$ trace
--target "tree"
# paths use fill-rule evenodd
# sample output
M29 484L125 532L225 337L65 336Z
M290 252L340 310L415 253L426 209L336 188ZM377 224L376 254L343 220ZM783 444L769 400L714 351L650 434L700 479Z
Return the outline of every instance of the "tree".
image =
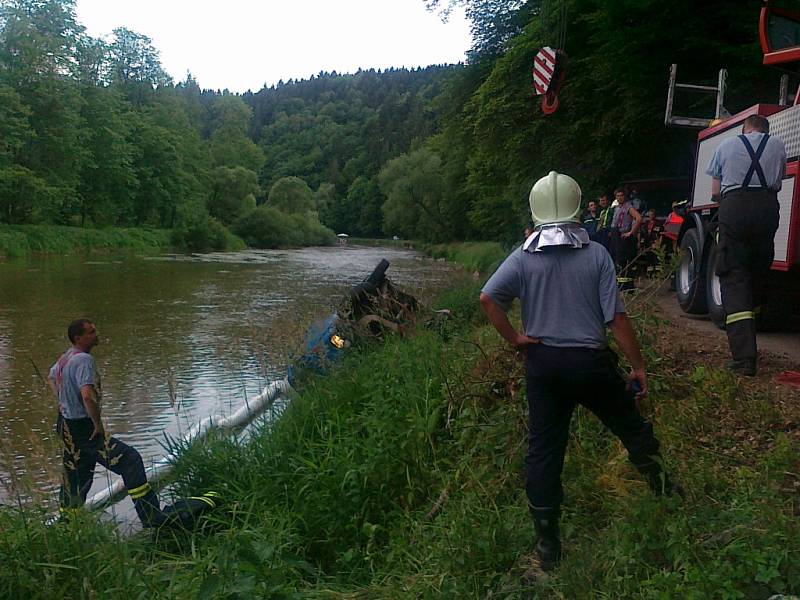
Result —
M264 152L246 135L252 119L252 110L238 97L231 95L223 95L215 100L212 106L213 122L213 129L210 140L210 149L213 161L215 166L227 166L232 167L241 166L257 173L260 171L265 161Z
M10 164L19 160L21 151L31 139L33 134L29 122L30 111L24 104L19 94L10 87L0 84L0 166Z
M42 214L46 212L55 198L55 191L49 186L31 170L18 165L0 168L0 222L11 224L38 222Z
M132 142L135 147L134 171L138 186L130 212L124 220L135 225L151 225L166 226L174 213L178 198L181 194L180 159L176 137L170 130L156 123L146 115L139 115L132 129Z
M113 30L114 39L109 47L111 81L118 84L143 83L153 87L164 86L172 83L171 77L162 69L160 61L160 53L152 44L152 40L148 37L126 28L121 27Z
M322 215L328 214L332 207L336 201L336 192L335 185L331 183L321 183L314 194L314 205L319 214Z
M489 56L496 56L501 53L506 42L520 33L525 21L522 15L529 16L532 12L540 13L541 7L546 4L546 0L486 0L424 0L428 10L438 12L445 21L455 7L460 6L464 8L467 17L471 22L471 29L473 44L470 53L472 59L483 59ZM563 0L560 4L556 2L553 10L557 10L567 3Z
M1 0L0 5L0 73L5 82L15 87L28 85L37 80L73 73L76 63L74 59L78 42L85 29L77 23L75 12L75 0Z
M282 178L275 182L269 192L267 203L270 206L287 213L303 213L316 210L314 199L314 194L306 182L300 178L291 176Z
M208 201L208 207L210 214L224 224L229 225L256 206L255 197L259 192L258 178L256 173L243 167L223 167L215 168L213 172L211 194Z
M155 149L153 140L148 137L140 149L133 145L131 125L134 120L117 91L112 88L89 86L84 90L84 106L82 114L89 132L85 143L88 155L78 186L78 211L81 227L85 224L87 217L95 226L128 225L137 210L135 206L139 187L135 164L138 155L143 173L146 160L159 160L155 157L165 155ZM151 209L146 209L141 206L143 198L139 197L139 219L148 222ZM153 189L152 176L157 172L155 168L145 170L150 177L146 177L145 184L149 189ZM167 198L161 198L155 204L168 202ZM145 152L156 152L155 156L145 156Z
M110 47L104 40L82 35L79 40L76 50L76 58L75 77L82 84L90 86L105 86L111 83L110 60Z
M419 238L437 241L451 238L455 233L456 223L448 222L447 213L443 201L443 181L441 171L441 157L427 147L391 160L383 168L378 177L380 189L387 198L383 206L384 222L384 232L390 235L399 233L403 237Z
M383 215L381 208L385 198L381 193L375 178L357 177L349 187L346 196L337 200L329 209L327 218L335 230L361 236L378 236L382 234Z

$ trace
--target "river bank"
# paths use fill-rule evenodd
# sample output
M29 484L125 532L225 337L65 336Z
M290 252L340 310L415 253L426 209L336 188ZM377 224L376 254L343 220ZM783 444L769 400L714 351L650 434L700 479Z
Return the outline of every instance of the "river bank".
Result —
M114 228L98 229L51 225L0 225L0 258L16 258L34 254L48 254L59 255L91 251L128 250L143 253L154 253L167 251L171 245L171 231L160 229L128 228Z
M487 273L493 271L510 251L497 242L482 241L468 242L432 243L413 240L376 239L366 238L352 238L349 243L372 246L398 247L417 250L433 258L444 260L458 265L471 272Z
M604 432L597 420L583 411L576 412L564 474L566 498L562 520L565 554L562 566L547 580L526 579L533 537L522 485L526 411L522 368L483 319L477 307L478 284L444 293L433 307L451 309L454 319L404 337L354 349L329 375L310 379L278 420L260 429L245 443L224 437L189 449L180 465L178 487L186 492L220 491L226 507L210 517L204 530L191 534L140 535L123 543L113 530L88 515L73 523L45 529L40 515L8 509L0 511L0 596L39 597L61 593L96 598L148 595L152 597L481 598L589 598L760 598L800 591L800 529L797 518L799 421L796 392L764 380L742 382L708 361L708 354L688 351L681 330L639 301L628 303L648 356L652 393L645 410L655 424L669 467L687 490L687 499L654 499L626 461L624 449Z

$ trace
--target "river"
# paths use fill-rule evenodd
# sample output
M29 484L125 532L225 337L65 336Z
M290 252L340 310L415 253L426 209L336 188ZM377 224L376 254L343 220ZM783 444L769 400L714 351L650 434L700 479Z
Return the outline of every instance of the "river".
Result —
M347 289L367 276L383 257L390 261L389 279L424 301L451 283L457 273L453 266L428 259L410 250L352 246L281 251L251 251L188 256L176 255L153 257L39 257L0 263L0 455L1 499L7 502L19 491L27 497L36 492L49 499L58 486L60 469L58 441L52 430L57 409L42 380L59 354L67 348L66 325L75 317L88 317L96 323L101 343L93 352L103 378L103 415L107 430L140 451L146 464L163 455L165 437L180 436L205 415L230 413L271 381L284 377L291 354L299 350L304 331L311 322L328 315ZM98 467L92 494L109 484L105 470Z

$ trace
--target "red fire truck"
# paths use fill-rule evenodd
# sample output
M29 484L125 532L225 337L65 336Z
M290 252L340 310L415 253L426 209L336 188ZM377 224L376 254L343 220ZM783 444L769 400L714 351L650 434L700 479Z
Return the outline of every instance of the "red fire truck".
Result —
M775 256L768 284L770 291L768 298L769 306L764 306L762 322L778 323L789 318L800 300L800 185L797 180L800 169L800 87L792 101L788 97L788 76L783 76L780 104L757 104L735 115L727 115L723 106L726 72L720 71L718 87L675 84L676 66L672 66L666 120L667 124L687 126L706 125L699 133L692 192L685 217L678 234L681 258L676 275L676 290L679 303L684 312L695 314L707 313L718 326L724 327L725 320L716 268L717 246L715 237L718 204L711 197L711 179L705 171L716 149L722 141L741 133L743 122L747 116L757 114L766 117L770 124L770 135L778 137L785 143L787 154L786 174L778 197L780 208L780 223L774 239ZM761 12L759 30L765 65L775 65L800 62L800 10L793 11L777 6L770 0L766 0ZM672 101L675 88L689 88L695 90L717 92L717 115L712 121L672 116Z

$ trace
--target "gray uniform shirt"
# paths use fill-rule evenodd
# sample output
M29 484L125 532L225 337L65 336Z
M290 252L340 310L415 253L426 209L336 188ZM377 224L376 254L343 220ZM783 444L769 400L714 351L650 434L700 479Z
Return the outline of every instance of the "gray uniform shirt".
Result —
M70 419L86 418L88 415L85 409L80 390L85 384L94 386L99 399L101 392L100 378L94 358L89 354L72 347L65 352L51 368L49 372L49 378L54 384L58 395L59 409L63 417Z
M742 140L737 136L725 140L718 146L707 169L706 174L721 181L721 193L741 188L752 161L750 156ZM774 136L770 136L765 147L759 162L764 172L768 188L776 192L780 190L786 167L786 153L784 143ZM752 132L745 135L755 152L761 142L764 134L760 132ZM761 187L758 175L754 174L749 183L749 187Z
M484 285L482 292L486 294L504 310L508 310L514 298L521 300L522 322L525 335L539 339L544 345L560 347L584 347L600 349L607 347L606 325L614 319L615 314L626 311L617 287L615 270L612 259L604 247L594 241L579 249L566 246L547 247L540 252L527 252L521 248L514 250Z

